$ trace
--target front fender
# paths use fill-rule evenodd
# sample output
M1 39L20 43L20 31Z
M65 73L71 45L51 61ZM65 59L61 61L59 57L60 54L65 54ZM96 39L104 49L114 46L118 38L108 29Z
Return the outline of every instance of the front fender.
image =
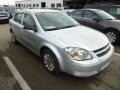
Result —
M54 45L47 43L43 43L41 46L40 51L40 55L41 53L41 49L44 48L44 47L49 49L55 54L60 66L61 71L63 67L63 65L65 63L63 63L61 54L59 54L63 52L61 51L62 49Z

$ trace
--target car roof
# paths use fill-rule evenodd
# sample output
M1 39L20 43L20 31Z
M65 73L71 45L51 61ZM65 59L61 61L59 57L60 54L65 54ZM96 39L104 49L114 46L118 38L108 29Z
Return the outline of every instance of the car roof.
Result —
M82 10L80 11L84 10L82 11L86 10L95 11L103 11L99 9L77 9L79 10L74 10L77 11Z
M60 12L58 10L46 9L23 9L18 11L19 12L28 12L32 13L45 12Z

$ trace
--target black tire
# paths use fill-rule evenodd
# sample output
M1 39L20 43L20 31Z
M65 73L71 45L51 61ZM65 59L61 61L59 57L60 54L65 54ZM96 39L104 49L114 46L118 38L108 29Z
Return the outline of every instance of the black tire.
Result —
M108 38L112 44L116 44L120 42L120 33L117 31L113 29L109 29L111 30L107 30L105 33ZM112 35L110 37L110 34L113 34L113 39L115 40L112 40L112 37L111 39Z
M47 49L46 48L43 52L42 50L42 57L41 55L43 63L45 68L46 68L46 70L52 74L56 75L60 73L60 67L58 61L58 60L55 55L51 50ZM45 59L46 55L50 55L50 60L52 60L48 62L52 63L50 62L52 61L54 68L50 70L51 69L48 69L46 62L45 64Z
M11 35L11 40L14 44L18 44L18 40L17 40L13 31L10 31Z

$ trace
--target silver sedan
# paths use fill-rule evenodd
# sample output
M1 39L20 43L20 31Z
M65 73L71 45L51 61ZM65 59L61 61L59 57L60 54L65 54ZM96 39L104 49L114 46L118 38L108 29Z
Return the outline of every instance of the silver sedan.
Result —
M81 25L69 16L66 14L62 12L54 10L38 9L26 9L28 10L23 10L16 13L14 17L10 20L10 28L11 36L13 43L17 43L19 42L39 56L41 56L43 62L45 67L49 72L53 74L57 74L61 71L65 72L72 75L80 77L86 77L94 75L106 68L110 63L112 60L111 58L114 52L114 48L110 43L107 37L103 34L95 30Z

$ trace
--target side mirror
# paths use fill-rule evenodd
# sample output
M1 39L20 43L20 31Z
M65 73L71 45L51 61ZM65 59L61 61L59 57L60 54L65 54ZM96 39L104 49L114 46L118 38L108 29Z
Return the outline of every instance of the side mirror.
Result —
M93 18L94 22L95 20L97 24L100 20L97 18Z

